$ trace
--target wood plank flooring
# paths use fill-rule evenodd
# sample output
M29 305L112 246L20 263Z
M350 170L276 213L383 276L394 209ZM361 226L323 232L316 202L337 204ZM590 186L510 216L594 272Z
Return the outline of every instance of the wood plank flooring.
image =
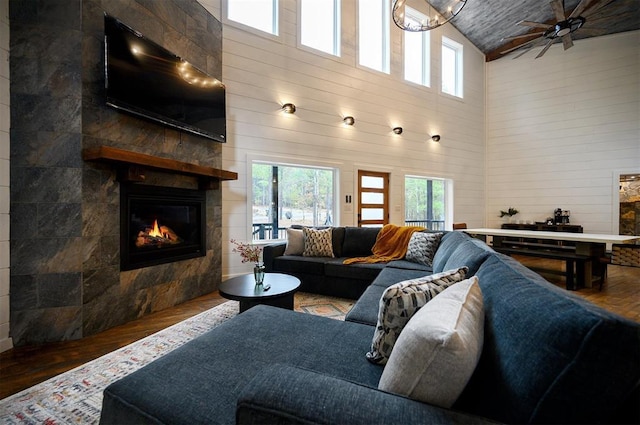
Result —
M126 345L227 301L215 292L103 332L80 340L48 344L41 346L23 347L15 348L0 354L0 399L4 398ZM598 284L593 288L584 288L574 292L601 307L640 323L640 268L617 266L609 266L607 280L602 291L598 291ZM525 257L516 258L527 265L562 270L562 262ZM562 276L551 274L544 277L563 288L565 284Z

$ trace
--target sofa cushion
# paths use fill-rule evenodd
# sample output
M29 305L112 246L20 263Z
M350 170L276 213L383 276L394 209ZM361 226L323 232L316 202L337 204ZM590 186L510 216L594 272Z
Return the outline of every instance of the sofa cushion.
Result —
M475 276L446 289L416 313L409 321L398 338L381 378L379 385L379 389L406 396L410 398L442 407L450 408L465 388L477 364L482 350L483 340L484 315L482 295L478 284L478 280Z
M137 423L191 424L203 423L214 424L233 424L236 420L236 402L246 384L261 371L273 364L288 365L317 372L376 389L383 369L364 360L361 355L370 342L371 327L260 305L252 308L114 383L105 389L101 423L106 424Z
M446 270L445 267L446 262L453 251L463 242L471 239L471 237L463 232L454 231L450 231L444 233L433 259L433 270L435 274Z
M342 248L344 242L345 234L345 227L332 227L332 244L334 257L343 257Z
M347 314L344 320L375 326L377 322L380 300L386 288L401 281L425 276L426 273L422 270L401 269L391 268L387 266L380 273L371 284L367 288Z
M302 255L304 251L304 235L302 229L286 228L287 236L287 240L284 255Z
M442 233L431 233L417 232L412 235L408 245L406 256L405 255L406 260L427 266L432 266L432 261L441 239L443 235Z
M491 255L481 266L477 273L484 300L485 316L485 335L483 352L476 370L463 394L453 407L508 423L611 423L611 414L620 408L640 380L640 325L604 310L548 282L513 259L497 253Z
M466 266L456 270L449 270L444 272L405 281L389 286L384 292L379 303L378 317L370 351L366 353L366 358L373 363L382 364L386 363L397 339L405 325L418 310L437 295L453 284L464 279L467 271Z
M451 253L446 261L444 268L446 270L466 266L469 268L468 275L471 276L475 274L481 265L489 256L494 251L483 242L479 240L470 238L462 242Z
M433 270L432 266L428 266L405 260L394 260L387 263L387 267L395 268L400 269L405 269L423 271L431 274Z
M347 265L343 264L344 258L338 259L326 259L324 272L327 277L338 277L359 280L365 280L371 282L377 277L381 270L385 267L385 263L358 263Z
M305 257L334 257L332 243L332 228L323 229L303 228L304 242L304 250L302 254Z
M345 227L345 234L342 249L342 256L350 258L353 257L367 256L372 254L372 248L376 241L377 236L381 228L373 227Z
M313 257L291 256L278 256L273 259L273 270L280 273L300 274L324 275L325 263L328 259L327 257Z

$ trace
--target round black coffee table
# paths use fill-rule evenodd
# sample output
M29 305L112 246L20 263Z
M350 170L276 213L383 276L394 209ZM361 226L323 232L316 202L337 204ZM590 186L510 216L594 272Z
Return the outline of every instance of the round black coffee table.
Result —
M263 285L256 287L253 274L249 274L230 278L222 283L219 288L219 292L223 297L232 300L240 301L240 313L256 305L263 304L293 310L294 302L294 293L300 288L300 280L293 276L285 274L275 273L265 273Z

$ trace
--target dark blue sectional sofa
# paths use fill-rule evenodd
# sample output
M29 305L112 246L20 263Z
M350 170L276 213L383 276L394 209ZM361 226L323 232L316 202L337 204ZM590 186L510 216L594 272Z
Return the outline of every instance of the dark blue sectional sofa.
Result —
M495 252L483 243L458 232L446 232L434 257L432 270L403 260L368 268L360 265L340 276L333 276L340 265L330 259L280 258L284 250L280 245L265 251L265 260L272 270L300 275L304 289L344 296L353 293L358 300L344 322L266 306L257 306L109 386L104 392L101 424L151 423L156 424L287 424L291 423L322 424L531 423L638 423L640 400L640 325L601 309L553 285L510 258ZM465 265L478 277L484 303L484 344L480 360L466 388L451 409L441 408L377 389L384 366L369 363L364 356L370 347L377 318L380 295L392 283Z

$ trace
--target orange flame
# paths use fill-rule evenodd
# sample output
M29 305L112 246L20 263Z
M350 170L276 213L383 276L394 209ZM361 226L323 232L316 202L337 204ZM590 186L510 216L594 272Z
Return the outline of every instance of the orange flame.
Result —
M164 237L163 233L160 230L157 220L154 220L154 224L153 228L148 234L153 237Z

